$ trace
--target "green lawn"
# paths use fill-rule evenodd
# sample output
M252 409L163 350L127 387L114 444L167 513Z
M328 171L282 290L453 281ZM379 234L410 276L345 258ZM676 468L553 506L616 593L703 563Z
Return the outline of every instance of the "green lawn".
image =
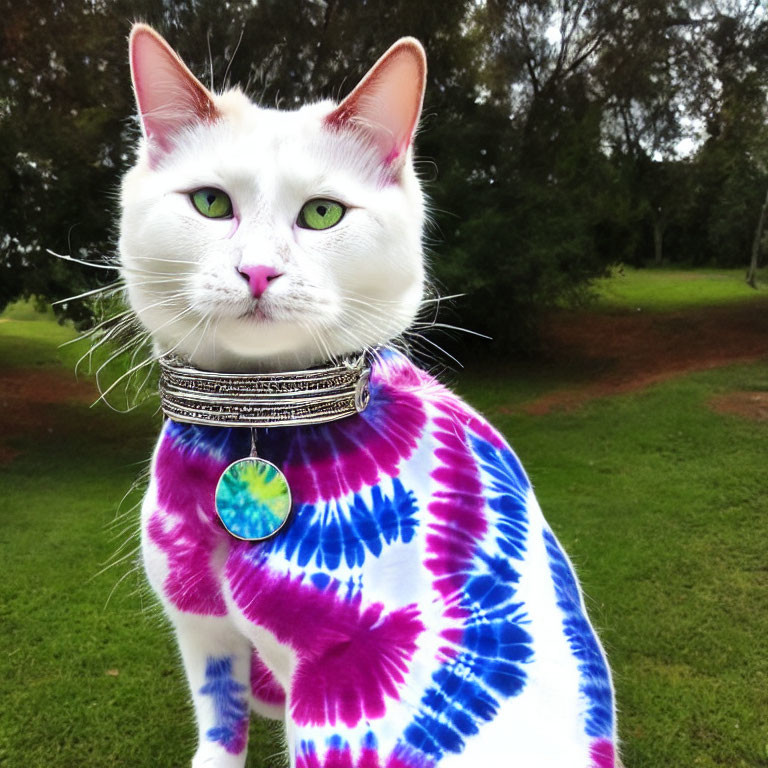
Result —
M630 267L620 267L612 270L611 276L595 282L596 308L610 310L627 308L654 311L676 310L734 302L741 302L764 297L768 294L768 268L758 272L758 290L753 289L745 283L746 269L708 269L702 268L687 270L669 268L661 269L637 269Z
M755 768L768 766L768 613L766 424L714 413L706 406L710 396L732 390L768 390L768 360L679 378L641 393L594 401L576 412L530 417L513 406L535 397L547 374L532 382L463 374L458 387L507 434L530 473L545 512L578 567L595 624L600 629L615 671L626 768L696 767ZM151 403L125 416L75 400L35 407L39 423L10 441L18 456L0 467L0 561L4 565L0 589L0 765L12 768L85 768L187 766L194 743L192 720L172 638L134 565L137 496L120 499L146 466L158 420ZM56 346L72 333L48 319L17 311L0 324L0 374L20 367L45 376L72 376L59 362ZM279 767L279 739L261 724L253 726L250 768ZM115 551L129 558L102 573Z

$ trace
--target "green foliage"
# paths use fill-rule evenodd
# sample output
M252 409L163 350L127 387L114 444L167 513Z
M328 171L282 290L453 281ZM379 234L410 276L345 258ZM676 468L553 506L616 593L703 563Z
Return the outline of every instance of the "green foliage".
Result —
M768 177L767 84L762 74L768 65L768 17L754 4L643 1L633 5L597 0L581 3L450 0L439 3L388 0L312 3L188 0L184 2L53 0L45 15L29 0L0 0L0 288L0 308L19 297L59 300L108 282L114 274L55 259L46 249L96 262L113 257L118 179L131 162L137 131L124 41L131 21L140 18L158 27L201 79L216 89L238 83L263 105L293 108L308 100L341 97L399 35L419 36L429 53L429 81L417 156L434 211L430 240L433 274L444 293L466 293L462 324L497 337L497 349L532 345L537 317L545 306L583 298L591 281L616 261L639 265L655 259L691 264L746 265ZM94 315L90 303L77 301L58 306L57 312L84 323ZM686 160L678 156L679 141L699 131L706 141Z

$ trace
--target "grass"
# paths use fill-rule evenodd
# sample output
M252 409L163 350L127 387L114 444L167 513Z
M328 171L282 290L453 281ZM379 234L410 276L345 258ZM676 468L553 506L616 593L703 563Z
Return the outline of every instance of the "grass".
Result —
M195 739L193 720L171 633L135 565L138 494L122 499L146 466L159 422L152 403L124 416L79 400L36 407L45 426L10 438L10 446L20 453L10 463L0 464L0 560L3 564L0 598L0 766L62 768L188 766ZM57 325L50 317L29 315L24 307L13 307L0 324L0 373L25 368L32 382L39 375L60 375L63 382L72 377L71 367L63 368L57 345L75 336L70 328ZM278 742L264 724L255 724L252 735L253 751L252 768L267 768ZM104 571L122 545L127 559ZM5 411L3 424L11 424L13 416ZM88 381L85 388L96 395Z
M745 283L745 269L637 269L629 267L623 267L613 270L610 277L595 282L596 308L608 311L626 309L649 311L672 311L737 302L742 302L765 297L768 292L768 268L758 272L758 290L752 289Z
M536 417L503 412L496 394L489 397L483 382L463 381L463 390L508 435L531 475L545 513L577 565L589 598L590 611L608 650L616 678L626 768L656 768L661 765L746 767L768 766L768 664L763 639L768 631L768 576L764 544L768 529L765 513L766 426L714 413L705 404L716 393L734 390L768 390L768 362L690 376L652 388L645 393L596 401L577 411Z
M768 768L768 660L763 639L768 635L768 574L763 543L768 539L768 518L765 514L766 425L712 412L706 402L720 391L768 389L768 360L684 377L636 394L596 400L576 412L531 416L514 406L536 396L548 376L506 382L503 376L462 375L458 388L507 434L530 473L545 513L577 565L594 622L600 629L615 672L626 768L687 767ZM101 574L102 566L137 529L131 498L116 517L121 498L145 465L158 423L151 404L124 416L77 400L37 407L46 426L19 434L11 440L17 458L0 466L0 561L4 566L0 590L0 766L84 768L188 766L195 731L172 638L131 559ZM21 368L68 378L55 347L72 334L46 317L13 315L0 325L0 372ZM249 768L278 766L279 739L260 723L253 725ZM558 372L558 386L568 375Z

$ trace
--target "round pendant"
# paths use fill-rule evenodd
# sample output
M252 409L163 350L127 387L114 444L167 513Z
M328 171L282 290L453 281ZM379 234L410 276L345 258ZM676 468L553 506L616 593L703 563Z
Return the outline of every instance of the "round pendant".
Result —
M264 459L253 457L247 457L231 463L223 472L218 482L215 494L215 503L218 515L228 532L240 540L255 541L266 539L278 532L287 521L291 508L291 494L286 478L277 466Z

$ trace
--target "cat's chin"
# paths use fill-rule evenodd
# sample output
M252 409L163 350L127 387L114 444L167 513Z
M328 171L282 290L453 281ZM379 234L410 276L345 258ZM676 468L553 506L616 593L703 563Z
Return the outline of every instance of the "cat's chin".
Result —
M255 355L251 357L229 351L217 350L215 353L197 351L185 357L189 363L197 369L208 371L239 373L277 373L287 371L303 370L319 366L329 362L326 356L311 350L298 350L293 353L282 353L274 355Z
M272 314L260 306L257 305L256 307L245 312L239 315L238 319L246 323L250 322L253 323L262 324L271 322L273 319Z
M245 317L222 317L202 337L185 339L181 342L170 340L167 348L199 369L222 372L276 372L309 368L360 351L362 344L334 342L317 328L312 329L308 324L273 320L264 312L261 316L254 312ZM162 353L166 345L161 342L158 351Z

